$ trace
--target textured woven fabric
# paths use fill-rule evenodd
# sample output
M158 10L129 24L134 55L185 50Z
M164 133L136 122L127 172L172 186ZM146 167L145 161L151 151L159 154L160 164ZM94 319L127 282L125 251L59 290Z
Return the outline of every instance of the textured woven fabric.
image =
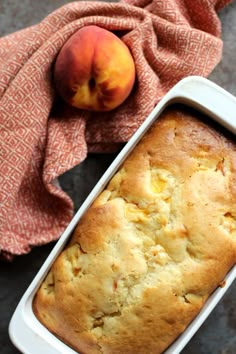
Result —
M56 185L56 178L86 158L88 152L105 152L112 151L130 138L156 104L170 88L182 78L191 75L199 75L207 77L220 60L222 55L221 26L216 11L230 1L204 0L128 0L117 3L91 2L73 2L60 8L49 15L38 24L7 36L0 38L0 250L1 256L10 259L15 255L29 252L32 246L43 244L58 238L72 217L73 209L73 201ZM111 112L101 113L91 113L70 108L57 97L53 86L52 71L54 61L61 47L72 34L82 26L95 24L111 31L120 36L130 49L136 64L136 83L130 96L121 106Z

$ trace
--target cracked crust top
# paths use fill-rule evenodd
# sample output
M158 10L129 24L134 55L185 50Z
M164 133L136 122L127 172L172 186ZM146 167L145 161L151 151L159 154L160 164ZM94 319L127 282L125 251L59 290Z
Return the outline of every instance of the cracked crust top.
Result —
M162 353L186 327L199 311L210 294L219 284L236 261L236 144L211 127L197 119L201 114L181 108L182 109L169 109L165 111L129 156L104 190L80 221L68 245L55 262L35 297L33 305L37 317L47 328L80 353L93 354L101 353L106 354Z

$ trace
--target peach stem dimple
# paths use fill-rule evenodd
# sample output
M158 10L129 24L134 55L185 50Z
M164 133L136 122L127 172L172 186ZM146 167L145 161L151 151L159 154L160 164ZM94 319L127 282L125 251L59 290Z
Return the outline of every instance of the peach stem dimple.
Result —
M89 81L89 86L90 90L93 90L96 86L96 82L94 78L92 76Z

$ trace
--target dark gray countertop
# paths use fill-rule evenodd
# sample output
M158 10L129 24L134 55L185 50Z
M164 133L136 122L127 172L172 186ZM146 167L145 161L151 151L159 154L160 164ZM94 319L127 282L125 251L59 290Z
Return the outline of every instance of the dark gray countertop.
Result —
M35 249L28 255L17 257L11 264L0 263L0 354L16 354L20 352L11 344L8 335L8 326L10 319L17 304L26 289L52 248L54 243ZM236 354L236 283L234 283L230 289L204 324L184 350L182 354ZM52 1L46 0L35 1L31 0L0 0L0 36L10 33L38 22L49 13L53 10L64 4L68 3L71 1L56 0ZM210 76L210 79L223 87L236 96L236 1L220 12L220 16L222 23L224 47L223 58L221 62ZM60 178L63 189L67 191L75 202L75 208L77 209L96 182L114 158L114 155L94 155L89 157L81 165L68 172Z

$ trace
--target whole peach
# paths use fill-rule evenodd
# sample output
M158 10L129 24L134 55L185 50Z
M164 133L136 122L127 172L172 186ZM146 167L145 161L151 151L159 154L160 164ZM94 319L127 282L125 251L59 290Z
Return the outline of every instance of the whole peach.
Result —
M110 31L94 25L90 25L82 28L72 35L62 48L56 59L54 70L54 76L56 88L63 99L73 106L82 109L98 111L108 111L113 109L123 103L130 93L134 84L135 78L135 66L133 58L126 44L118 37Z

